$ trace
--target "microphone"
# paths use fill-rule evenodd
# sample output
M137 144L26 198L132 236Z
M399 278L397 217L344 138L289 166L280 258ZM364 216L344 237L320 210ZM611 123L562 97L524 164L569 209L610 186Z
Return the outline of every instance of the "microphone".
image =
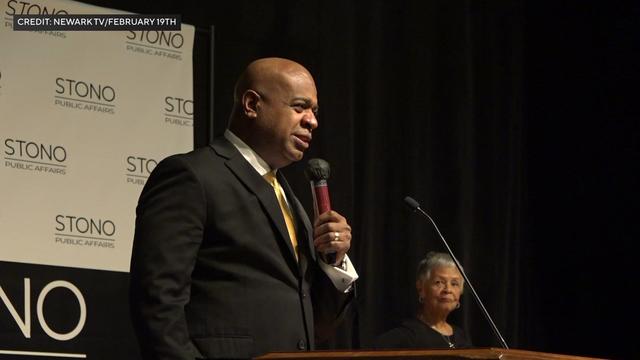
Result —
M327 181L330 175L330 166L328 162L322 159L315 158L309 160L307 167L305 170L305 174L310 183L313 200L314 213L315 219L321 214L331 210L331 206ZM324 261L328 264L335 264L337 252L333 251L323 254Z
M475 300L481 309L483 314L490 325L496 337L504 349L510 349L485 307L466 274L442 234L434 221L429 214L424 211L416 200L408 196L405 196L404 201L414 212L418 212L424 216L430 221L446 248L449 254L455 263L456 266L462 275L466 283L470 289Z

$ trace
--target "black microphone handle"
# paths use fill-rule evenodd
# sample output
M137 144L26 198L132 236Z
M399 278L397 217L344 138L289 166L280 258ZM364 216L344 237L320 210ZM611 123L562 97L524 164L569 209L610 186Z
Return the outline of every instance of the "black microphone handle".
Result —
M480 298L456 257L434 221L429 214L422 209L417 201L410 197L405 197L405 201L408 206L412 208L414 212L418 211L429 220L434 227L441 240L445 246L449 254L455 263L456 266L462 275L466 283L470 289L475 300L478 304L487 321L490 325L494 333L504 349L509 349L507 344L484 305Z
M326 263L330 265L336 265L337 258L337 254L334 250L333 252L328 252L321 255L323 256L325 263Z

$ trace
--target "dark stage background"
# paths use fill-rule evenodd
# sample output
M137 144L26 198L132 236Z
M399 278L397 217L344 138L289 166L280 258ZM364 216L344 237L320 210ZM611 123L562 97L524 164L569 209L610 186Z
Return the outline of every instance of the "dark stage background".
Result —
M329 347L368 347L375 336L412 314L415 306L414 266L428 250L444 250L431 226L403 206L402 198L408 194L421 201L440 226L511 347L541 351L616 358L637 358L640 352L636 337L637 306L632 291L637 282L632 245L638 237L638 117L639 3L594 1L247 1L120 1L84 2L141 13L180 13L184 22L197 25L195 67L196 143L202 147L210 136L209 113L214 113L214 134L222 133L232 102L233 81L250 60L265 56L291 57L306 65L316 77L321 109L320 125L307 158L320 156L332 163L332 205L351 220L354 238L351 254L361 276L357 311ZM451 319L467 328L476 346L499 346L469 293L463 296L463 308ZM301 162L284 170L308 209L311 201ZM215 102L209 82L210 40L215 38Z

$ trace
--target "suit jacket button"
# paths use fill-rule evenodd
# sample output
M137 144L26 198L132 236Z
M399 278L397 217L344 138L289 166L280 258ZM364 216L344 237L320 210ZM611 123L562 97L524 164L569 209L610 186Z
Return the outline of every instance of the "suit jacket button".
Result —
M304 350L306 349L306 345L304 340L299 340L297 346L299 350Z
M304 300L307 296L306 292L302 292L301 295Z

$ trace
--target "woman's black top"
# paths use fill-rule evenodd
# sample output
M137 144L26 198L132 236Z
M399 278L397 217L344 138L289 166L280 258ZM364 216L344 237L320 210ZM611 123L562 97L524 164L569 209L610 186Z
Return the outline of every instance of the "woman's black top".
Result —
M453 335L449 336L443 335L414 317L403 321L401 325L386 332L379 336L376 341L374 347L380 349L401 349L436 348L468 348L472 346L465 333L460 327L453 325Z

